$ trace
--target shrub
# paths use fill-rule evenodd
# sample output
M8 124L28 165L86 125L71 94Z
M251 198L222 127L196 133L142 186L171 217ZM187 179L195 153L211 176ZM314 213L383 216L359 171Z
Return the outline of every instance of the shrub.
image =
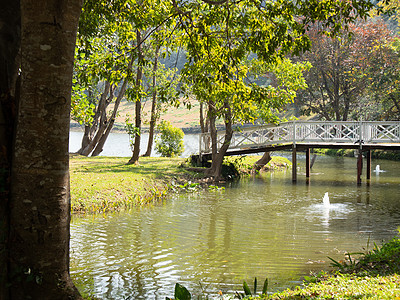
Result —
M178 156L183 153L184 149L183 139L184 135L183 131L181 129L173 127L168 121L162 121L157 127L159 134L156 139L155 149L159 153L164 157L171 157Z

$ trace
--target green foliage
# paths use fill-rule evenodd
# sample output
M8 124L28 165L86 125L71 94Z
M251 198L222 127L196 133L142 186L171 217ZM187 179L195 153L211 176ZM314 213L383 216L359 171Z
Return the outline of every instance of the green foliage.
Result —
M291 290L287 290L271 295L267 298L261 298L264 299L274 300L305 299L384 299L388 300L397 299L400 294L398 283L400 279L400 275L394 275L383 277L379 276L373 277L359 277L354 275L344 274L340 274L341 275L327 277L326 280L316 283L311 283L304 287L297 287Z
M306 64L293 64L289 59L285 59L289 53L298 54L310 48L311 44L307 32L311 23L317 22L326 34L335 34L358 16L365 17L372 4L368 1L346 2L337 0L331 1L299 1L295 4L290 1L258 1L247 0L238 2L225 1L223 5L208 5L207 1L191 2L177 1L176 11L180 14L181 24L187 34L182 38L187 46L188 61L184 70L185 80L190 84L197 99L208 104L209 115L223 118L225 123L233 122L252 122L261 117L267 122L277 122L276 110L281 109L294 98L296 90L306 87L300 73L310 66ZM263 86L252 83L250 79L263 75L270 79L270 84Z
M387 275L396 273L400 273L400 237L396 237L391 240L380 247L375 244L372 251L365 253L355 253L362 256L357 260L351 258L350 254L347 254L347 260L340 262L333 261L333 266L337 267L341 272L352 273L356 273L362 275L368 274L371 275Z
M243 289L244 293L242 293L236 292L236 297L240 299L248 298L252 296L254 296L254 298L257 294L257 278L254 279L254 284L253 295L246 281L243 282ZM261 292L261 297L265 297L267 295L268 283L268 278L266 278L264 282L262 291Z
M175 299L173 299L166 297L166 300L189 300L191 299L191 295L189 291L183 286L178 283L176 283L175 287L174 298Z
M134 138L136 134L140 135L140 131L138 127L137 128L133 122L131 122L130 117L131 116L127 115L125 121L125 130L128 134L130 138L131 143L131 147L133 148Z
M178 128L173 127L168 121L163 121L157 126L159 134L156 138L156 142L155 147L156 151L161 154L161 156L167 157L171 157L178 156L184 151L184 147L183 140L184 134L182 130Z
M175 294L174 292L175 298L177 300L189 300L191 299L191 295L187 289L183 286L178 283L176 283L175 288Z
M177 183L176 184L175 181L171 182L170 187L171 190L177 193L182 192L195 192L199 190L200 188L200 184L195 182L188 181L182 184Z

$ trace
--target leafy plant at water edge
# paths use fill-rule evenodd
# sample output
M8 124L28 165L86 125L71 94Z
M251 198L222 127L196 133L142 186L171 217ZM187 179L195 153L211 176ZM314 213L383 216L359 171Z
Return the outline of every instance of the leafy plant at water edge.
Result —
M166 297L166 300L189 300L191 299L191 295L189 291L183 286L178 283L176 283L175 288L174 295L174 299L173 299Z
M360 252L355 252L353 253L346 253L347 258L343 261L341 261L339 262L330 257L327 258L332 261L331 265L334 267L338 268L342 271L343 271L354 268L357 264L358 261L356 259L352 258L352 255L363 255L366 253Z
M185 191L186 192L194 192L199 190L201 184L189 181L183 184L178 184L173 181L169 186L170 189L175 192Z
M225 191L225 187L221 186L221 187L214 185L209 185L208 188L209 191L219 192L221 191Z
M386 275L400 272L400 266L399 262L400 258L400 241L399 237L396 237L391 240L380 247L374 243L374 249L366 253L351 253L345 254L349 257L344 261L338 262L331 258L328 258L333 262L331 266L338 268L341 272L348 273L356 273L361 275L366 274ZM356 260L350 256L356 254L361 254L362 258Z
M239 299L243 299L249 296L253 296L249 287L246 281L243 282L243 287L244 293L242 293L236 292L236 297ZM263 287L261 294L261 295L265 295L267 294L268 284L268 278L266 278L264 282ZM254 296L258 295L257 294L257 278L255 278L254 283Z

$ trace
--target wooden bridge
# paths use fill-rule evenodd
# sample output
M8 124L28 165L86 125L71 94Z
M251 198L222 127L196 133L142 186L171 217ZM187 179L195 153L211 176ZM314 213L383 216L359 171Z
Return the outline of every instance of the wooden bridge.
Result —
M228 156L292 149L292 162L293 166L297 166L296 151L306 151L306 176L308 180L310 176L310 149L317 148L348 149L357 149L359 154L357 164L357 183L361 185L361 177L363 152L367 159L367 179L371 178L371 150L375 149L394 150L400 150L400 122L378 122L358 121L352 122L330 121L294 121L282 123L278 126L271 125L257 126L235 130L228 150L226 154ZM210 133L202 133L200 137L199 149L200 157L207 159L211 159L211 138ZM218 131L217 137L218 151L224 142L225 131ZM297 168L292 167L292 177L293 181L297 181Z

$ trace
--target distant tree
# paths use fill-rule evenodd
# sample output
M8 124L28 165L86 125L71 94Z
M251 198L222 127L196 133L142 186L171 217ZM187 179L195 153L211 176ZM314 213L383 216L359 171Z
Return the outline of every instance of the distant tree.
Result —
M149 95L151 99L151 104L149 126L149 135L147 148L145 154L142 156L149 156L151 155L156 125L162 113L171 106L177 107L182 104L179 100L179 92L177 85L180 79L177 69L172 66L168 68L160 62L161 46L160 40L166 41L171 32L165 31L158 31L155 38L150 42L155 43L154 48L154 58L152 68L149 70L145 71L145 76L144 85L147 86L146 91L147 95Z
M349 24L348 31L342 32L341 36L330 37L319 34L320 29L316 25L308 31L313 47L302 55L302 60L311 62L312 68L305 75L308 87L305 91L301 92L297 99L297 104L301 106L305 114L316 114L321 118L327 120L346 121L346 120L372 117L366 110L373 104L369 96L372 86L378 83L379 74L385 72L393 52L387 45L392 41L392 33L384 22L378 19L371 19L367 21L359 20L353 24Z
M373 83L370 89L371 96L368 100L371 113L375 115L377 119L386 120L400 120L400 39L398 35L398 27L400 23L400 1L398 0L393 1L382 1L378 4L382 10L383 17L388 22L396 24L395 30L397 33L394 37L393 41L388 45L383 45L390 49L386 50L386 54L383 58L385 64L385 68L373 74Z
M182 130L178 128L173 127L168 121L162 121L157 127L159 134L156 139L156 145L155 147L157 152L161 154L161 156L167 157L171 157L178 156L183 153L184 149L184 145L183 140L184 134Z
M137 126L141 128L141 102L144 93L143 89L144 69L151 58L144 55L155 53L144 48L155 45L149 42L156 29L162 26L167 27L174 22L168 10L168 5L160 6L154 1L144 1L128 0L118 1L109 6L108 2L87 0L85 3L79 29L79 40L75 68L76 85L82 88L76 88L77 92L73 102L73 117L85 124L85 131L82 141L82 146L78 153L85 155L99 155L110 132L113 127L122 99L128 98L135 103L135 120ZM135 135L136 142L134 148L134 161L138 159L140 135ZM86 96L80 91L86 90Z

